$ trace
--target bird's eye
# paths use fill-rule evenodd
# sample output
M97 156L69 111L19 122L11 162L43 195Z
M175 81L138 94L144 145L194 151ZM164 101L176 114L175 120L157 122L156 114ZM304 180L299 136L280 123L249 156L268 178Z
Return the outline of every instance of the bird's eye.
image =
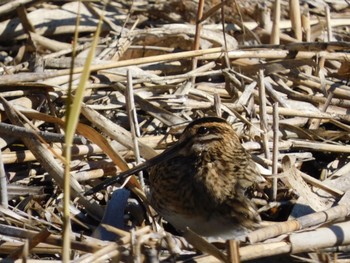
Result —
M200 127L199 129L198 127L197 134L200 135L205 135L209 133L210 131L210 129L206 127Z

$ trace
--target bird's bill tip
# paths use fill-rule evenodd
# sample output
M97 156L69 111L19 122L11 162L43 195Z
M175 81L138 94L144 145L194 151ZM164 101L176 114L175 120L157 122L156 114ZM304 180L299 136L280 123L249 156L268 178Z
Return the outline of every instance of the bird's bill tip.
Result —
M103 189L104 189L110 185L114 184L116 182L118 178L114 177L109 179L108 179L97 185L88 190L84 193L84 196L88 196L93 194Z

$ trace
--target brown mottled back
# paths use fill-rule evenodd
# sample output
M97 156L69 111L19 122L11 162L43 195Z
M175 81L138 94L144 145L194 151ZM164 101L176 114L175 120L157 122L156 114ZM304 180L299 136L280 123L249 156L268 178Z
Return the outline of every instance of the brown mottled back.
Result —
M200 235L227 238L235 238L258 226L260 217L248 193L247 189L254 187L256 183L261 182L262 178L249 154L242 146L237 135L230 125L224 119L213 117L209 117L196 120L187 126L176 145L162 153L164 159L150 169L150 176L151 202L155 209L167 220L180 230L189 227Z

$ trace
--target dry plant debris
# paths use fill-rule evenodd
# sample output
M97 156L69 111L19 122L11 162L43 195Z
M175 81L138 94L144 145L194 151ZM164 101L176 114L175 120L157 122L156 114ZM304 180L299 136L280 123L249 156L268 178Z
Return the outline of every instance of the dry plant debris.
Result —
M245 261L256 262L279 260L289 261L348 262L350 239L349 202L350 176L350 113L350 89L348 85L350 73L349 2L336 0L274 1L205 1L203 14L196 13L200 1L109 1L104 12L104 2L96 2L58 1L14 0L2 2L0 8L0 77L1 121L0 125L1 163L0 185L1 207L0 233L1 237L0 256L5 262L29 259L33 262L60 261L62 252L63 166L64 127L69 83L75 88L80 78L99 18L103 13L103 27L87 86L72 150L74 158L71 163L71 204L70 209L72 225L71 244L73 262L143 261L156 262L160 261L231 262ZM239 134L246 149L252 153L267 181L266 195L257 196L256 200L267 226L249 234L245 243L210 244L191 231L179 236L169 224L160 220L149 205L142 189L147 186L147 174L133 176L90 197L83 196L84 192L107 177L113 176L137 162L151 158L170 145L188 122L199 117L216 115L227 119ZM75 33L78 37L75 51L72 46Z

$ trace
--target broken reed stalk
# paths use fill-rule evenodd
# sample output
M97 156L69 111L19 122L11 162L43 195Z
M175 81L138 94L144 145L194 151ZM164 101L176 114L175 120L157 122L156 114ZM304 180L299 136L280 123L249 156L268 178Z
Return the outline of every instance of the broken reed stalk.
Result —
M311 42L311 33L310 16L309 9L307 5L305 5L303 9L302 15L301 18L302 27L304 34L304 40L307 42Z
M272 31L271 34L270 40L270 44L280 44L280 23L281 9L281 5L280 0L275 0L273 11Z
M278 106L278 102L277 102L273 104L273 148L272 173L273 175L277 175L278 171L278 163L279 143L279 123ZM277 199L277 178L275 177L273 178L272 193L272 200L276 201Z
M290 17L292 25L292 29L294 33L295 38L299 41L302 41L302 32L301 21L300 8L300 4L299 0L291 0L289 1L290 7Z
M258 76L259 82L259 106L260 112L259 111L260 120L260 129L264 132L261 134L264 148L264 153L266 158L270 160L270 152L268 148L268 124L266 106L266 97L264 79L264 74L262 68L259 72Z
M327 31L327 35L329 43L331 40L332 42L333 37L332 30L332 25L331 20L330 9L328 5L326 5L325 8L326 19Z
M197 10L196 19L196 23L195 36L193 46L193 50L199 50L200 48L200 36L202 28L202 25L201 20L203 16L204 2L204 0L199 0ZM197 67L197 63L198 59L195 57L193 57L192 62L192 70L195 70ZM195 81L195 77L192 77L192 82L194 85Z

